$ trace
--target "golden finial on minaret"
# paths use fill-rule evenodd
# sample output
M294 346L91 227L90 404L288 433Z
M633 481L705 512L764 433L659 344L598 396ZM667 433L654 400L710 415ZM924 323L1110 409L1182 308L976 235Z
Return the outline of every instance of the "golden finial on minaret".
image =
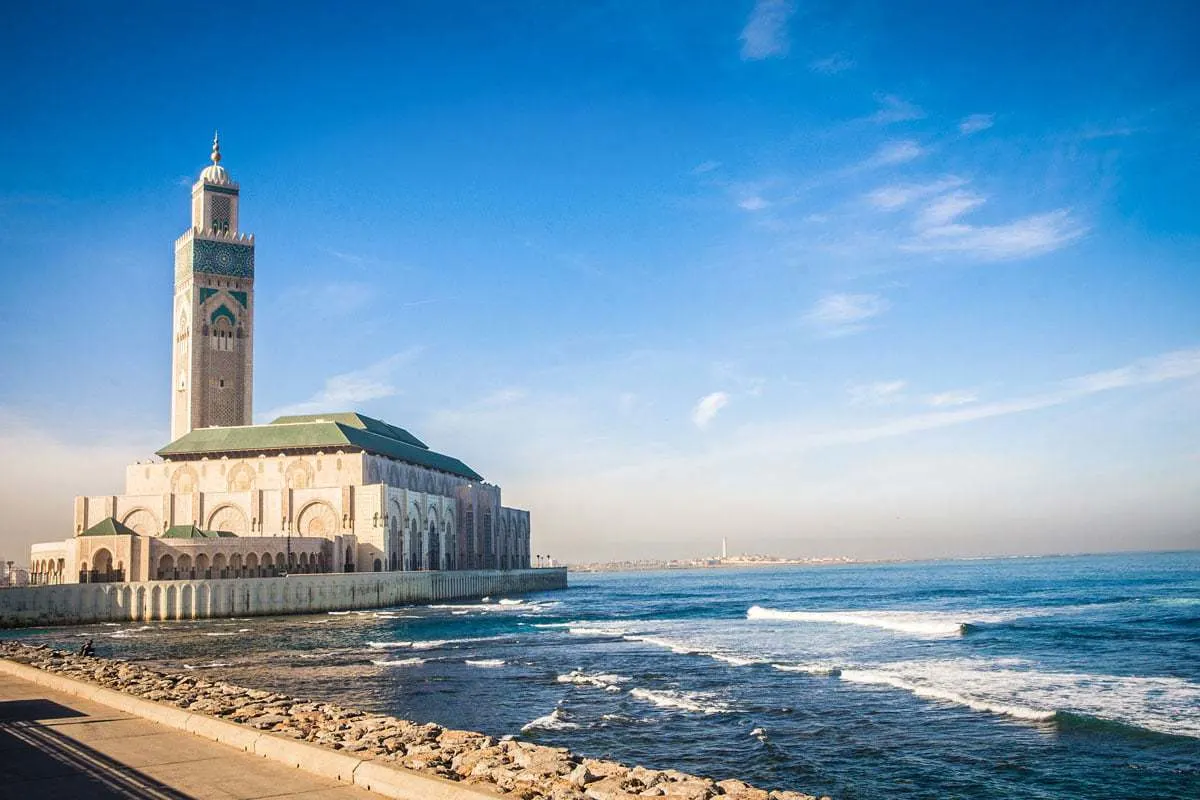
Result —
M214 138L212 148L211 159L214 164L218 164L221 160L221 156L219 148L219 132L214 130Z

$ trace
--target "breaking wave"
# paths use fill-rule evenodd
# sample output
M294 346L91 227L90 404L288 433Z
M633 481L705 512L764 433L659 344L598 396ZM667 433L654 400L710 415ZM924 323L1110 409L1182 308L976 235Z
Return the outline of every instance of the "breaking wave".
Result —
M389 660L385 659L381 660L372 660L371 664L382 666L414 666L426 663L426 660L418 657Z
M590 686L610 691L620 691L619 684L625 683L632 679L625 676L610 674L588 674L576 669L568 673L557 675L557 682L583 686Z
M928 700L945 702L979 711L1030 721L1043 722L1068 718L1088 718L1170 735L1200 738L1200 715L1182 710L1200 708L1200 684L1173 677L1136 677L1099 674L1043 671L1032 669L996 668L996 663L967 660L893 662L865 669L842 669L840 679L853 683L889 686Z
M471 666L483 668L496 668L506 666L506 661L499 659L466 659L464 663Z
M828 612L776 610L755 605L749 608L746 615L749 620L767 620L854 625L925 636L956 636L964 634L972 622L989 622L1000 621L1000 617L993 615L967 615L942 612L888 611L844 611Z
M629 693L632 697L649 702L657 706L706 715L729 712L733 710L728 704L715 698L711 695L695 692L686 692L675 690L653 690L638 687L633 689Z
M525 724L521 729L522 732L538 729L547 730L563 730L576 729L580 726L578 724L567 720L564 716L560 707L557 707L550 713L537 718Z

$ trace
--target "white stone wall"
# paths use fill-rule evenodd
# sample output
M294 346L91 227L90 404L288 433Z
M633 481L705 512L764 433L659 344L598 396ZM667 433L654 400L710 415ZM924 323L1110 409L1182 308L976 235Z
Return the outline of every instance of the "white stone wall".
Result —
M300 575L278 578L83 584L13 588L0 591L0 628L55 624L195 619L238 616L304 614L340 610L377 608L454 599L469 599L567 588L566 569L526 570Z

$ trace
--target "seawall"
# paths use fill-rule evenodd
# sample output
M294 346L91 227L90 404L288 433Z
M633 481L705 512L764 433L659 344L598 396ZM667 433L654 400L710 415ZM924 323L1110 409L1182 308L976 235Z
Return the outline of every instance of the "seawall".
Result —
M568 587L565 567L522 570L495 570L313 574L279 577L59 585L0 589L0 628L97 623L319 613L330 611L365 609L561 589Z

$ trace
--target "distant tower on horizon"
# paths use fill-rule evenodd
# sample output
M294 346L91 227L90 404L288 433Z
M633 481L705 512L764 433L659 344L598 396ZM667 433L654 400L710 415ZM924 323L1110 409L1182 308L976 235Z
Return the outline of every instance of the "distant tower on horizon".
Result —
M210 165L203 170L192 189L191 228L175 242L175 280L173 334L171 425L172 440L177 440L194 429L215 426L240 426L252 423L254 272L254 236L238 233L239 187L220 163L219 137L214 133Z
M727 538L723 537L722 539L721 556L722 559L726 559L728 557L727 552Z

